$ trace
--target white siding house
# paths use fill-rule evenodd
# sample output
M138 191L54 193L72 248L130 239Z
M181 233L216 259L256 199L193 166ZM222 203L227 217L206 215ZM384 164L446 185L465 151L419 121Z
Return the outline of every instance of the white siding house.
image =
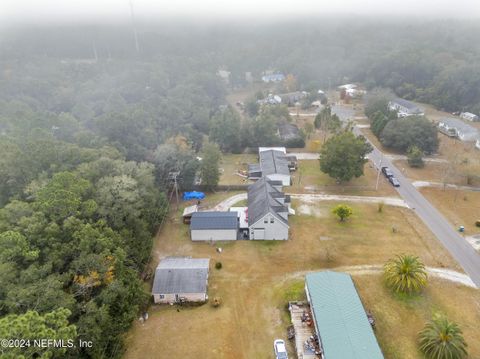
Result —
M480 150L480 139L479 137L476 141L475 146L476 148Z
M250 239L255 240L288 240L288 235L289 227L286 220L277 216L273 214L267 214L262 217L256 222L250 225L249 229L250 231Z
M277 82L281 82L285 80L285 75L284 75L281 73L274 73L270 74L267 74L261 77L262 81L266 83Z
M398 98L389 102L388 106L391 111L397 111L398 115L398 117L403 118L401 117L416 116L423 116L424 114L424 110L419 107L415 104L409 101L402 99Z
M445 134L450 137L454 137L458 138L462 141L468 142L471 141L475 141L478 137L478 130L471 126L458 119L454 118L442 118L438 123L438 127L439 131Z
M250 240L287 240L289 232L288 218L290 198L280 191L281 185L280 181L271 181L263 177L249 187L248 194L248 214L249 236Z
M155 303L159 303L196 302L202 302L208 300L207 292L209 269L209 259L194 259L190 257L168 257L160 261L156 269L155 274L152 291L152 295Z
M461 118L472 122L479 121L479 117L476 115L472 113L468 112L462 112L460 115Z
M190 226L191 241L209 241L232 240L236 240L238 235L239 222L236 212L219 212L214 211L210 212L197 212L192 214Z

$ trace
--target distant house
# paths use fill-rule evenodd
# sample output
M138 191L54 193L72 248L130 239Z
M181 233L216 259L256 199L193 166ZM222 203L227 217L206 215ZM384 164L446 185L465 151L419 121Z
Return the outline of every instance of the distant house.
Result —
M305 290L311 309L315 329L322 354L322 358L333 359L380 359L384 358L366 313L351 277L349 274L329 271L306 274Z
M357 89L355 88L349 88L351 89L346 89L346 94L351 98L359 98L363 96L366 92L367 91Z
M438 128L440 132L450 137L454 137L458 138L463 141L475 141L478 136L478 130L471 126L456 118L442 118L438 123Z
M476 148L480 150L480 136L476 141L475 146Z
M269 94L268 96L263 99L261 99L257 100L257 103L261 105L267 104L270 105L277 105L282 103L282 99L281 97L277 95Z
M271 181L264 177L248 187L248 214L249 236L250 240L287 240L289 228L288 220L290 197L286 195L281 191L282 185L281 181Z
M284 75L281 73L275 73L271 74L267 74L263 76L262 77L262 81L266 83L277 82L281 82L285 80L285 75Z
M231 83L230 82L230 78L231 72L223 69L219 69L217 72L217 76L218 76L227 84Z
M468 112L462 112L460 115L461 118L469 121L474 122L479 121L479 117L476 115L472 113Z
M262 177L265 177L269 180L281 182L283 186L291 186L291 178L289 166L289 161L283 152L278 150L259 151L259 164L250 164L248 167L248 177L253 180L256 180Z
M282 99L282 103L286 104L288 106L293 106L309 95L309 93L304 91L295 91L297 92L293 92L281 94L277 95Z
M390 101L388 105L390 110L393 111L397 111L398 113L398 117L418 116L422 116L424 115L424 111L418 106L412 102L403 99L397 98L397 99Z
M346 84L338 86L338 89L341 90L345 90L356 89L357 87L357 85L355 84Z
M192 241L208 241L231 240L236 240L238 232L239 224L236 212L225 212L213 211L209 212L205 211L206 212L196 212L192 214L190 224L190 233Z
M152 292L154 303L202 302L208 300L207 291L209 268L209 259L194 259L190 257L168 257L160 261L156 269L153 284Z

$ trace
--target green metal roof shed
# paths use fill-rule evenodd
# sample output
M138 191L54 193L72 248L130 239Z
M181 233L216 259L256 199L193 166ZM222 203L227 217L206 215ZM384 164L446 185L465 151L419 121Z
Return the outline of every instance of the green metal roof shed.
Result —
M322 345L325 359L380 359L384 358L355 287L350 275L343 273L328 271L306 274L306 284L307 296L310 302L316 329Z

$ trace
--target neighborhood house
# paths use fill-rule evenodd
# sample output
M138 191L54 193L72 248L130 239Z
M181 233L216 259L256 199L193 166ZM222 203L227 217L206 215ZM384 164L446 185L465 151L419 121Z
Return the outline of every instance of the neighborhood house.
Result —
M390 101L388 105L390 110L393 111L397 111L398 113L398 117L419 116L423 116L424 114L423 109L422 109L412 102L403 99L397 98L397 99Z
M480 150L480 136L476 141L475 147Z
M283 184L279 181L271 181L263 177L253 184L249 186L248 195L248 214L249 236L250 240L287 240L289 228L288 221L290 198L281 191Z
M283 186L291 186L291 179L289 163L289 159L285 156L285 152L275 149L269 149L267 150L259 151L259 164L250 164L248 167L248 177L252 180L256 180L262 177L265 177L270 180L275 181L281 181Z
M323 359L384 359L383 355L377 341L371 325L351 277L350 274L328 271L306 274L305 290L311 309L318 344Z
M285 80L285 76L284 75L280 73L275 73L277 74L267 74L263 76L262 77L262 81L266 83L275 82L280 82Z
M478 130L471 126L458 119L454 118L444 118L439 121L438 126L439 131L444 134L450 137L454 137L458 138L463 141L475 141L478 137Z
M236 212L206 211L204 212L196 212L192 214L190 224L191 241L208 241L231 240L236 240L237 238L239 223Z
M160 261L156 269L153 284L152 292L154 303L202 302L208 300L207 291L209 268L209 259L194 259L190 257L168 257Z
M257 103L261 105L267 104L268 105L275 105L280 104L282 103L282 99L280 96L271 94L267 94L269 95L263 99L261 99L257 100Z
M479 121L479 117L476 115L472 113L468 112L462 112L460 115L461 118L472 122Z
M294 106L309 95L309 93L305 91L297 91L295 92L280 94L279 95L283 103L290 107Z

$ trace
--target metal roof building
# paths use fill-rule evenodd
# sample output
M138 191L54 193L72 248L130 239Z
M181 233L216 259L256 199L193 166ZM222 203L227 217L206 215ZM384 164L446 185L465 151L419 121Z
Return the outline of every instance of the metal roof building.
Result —
M452 137L457 137L463 141L475 141L479 134L478 130L472 126L467 124L461 120L456 118L442 118L438 123L438 127L439 131L448 135Z
M282 181L283 186L289 186L291 183L290 170L288 165L289 163L286 158L285 154L280 151L272 150L264 151L259 153L259 163L261 170L262 176L270 180L277 180Z
M209 269L209 259L195 259L188 257L168 257L160 261L156 269L155 274L152 291L155 303L171 303L181 301L205 301L207 297L207 284Z
M350 275L343 273L328 271L306 274L306 286L307 297L311 306L316 331L319 338L325 359L380 359L384 358L355 287Z
M209 212L196 212L192 214L190 225L191 240L196 241L203 241L208 240L212 241L221 240L236 240L238 235L239 221L236 212L227 212L213 211Z
M290 166L289 168L290 162L286 155L286 151L284 147L259 147L259 164L249 164L248 169L248 175L249 179L255 180L262 177L265 177L269 180L282 182L283 186L291 186Z

